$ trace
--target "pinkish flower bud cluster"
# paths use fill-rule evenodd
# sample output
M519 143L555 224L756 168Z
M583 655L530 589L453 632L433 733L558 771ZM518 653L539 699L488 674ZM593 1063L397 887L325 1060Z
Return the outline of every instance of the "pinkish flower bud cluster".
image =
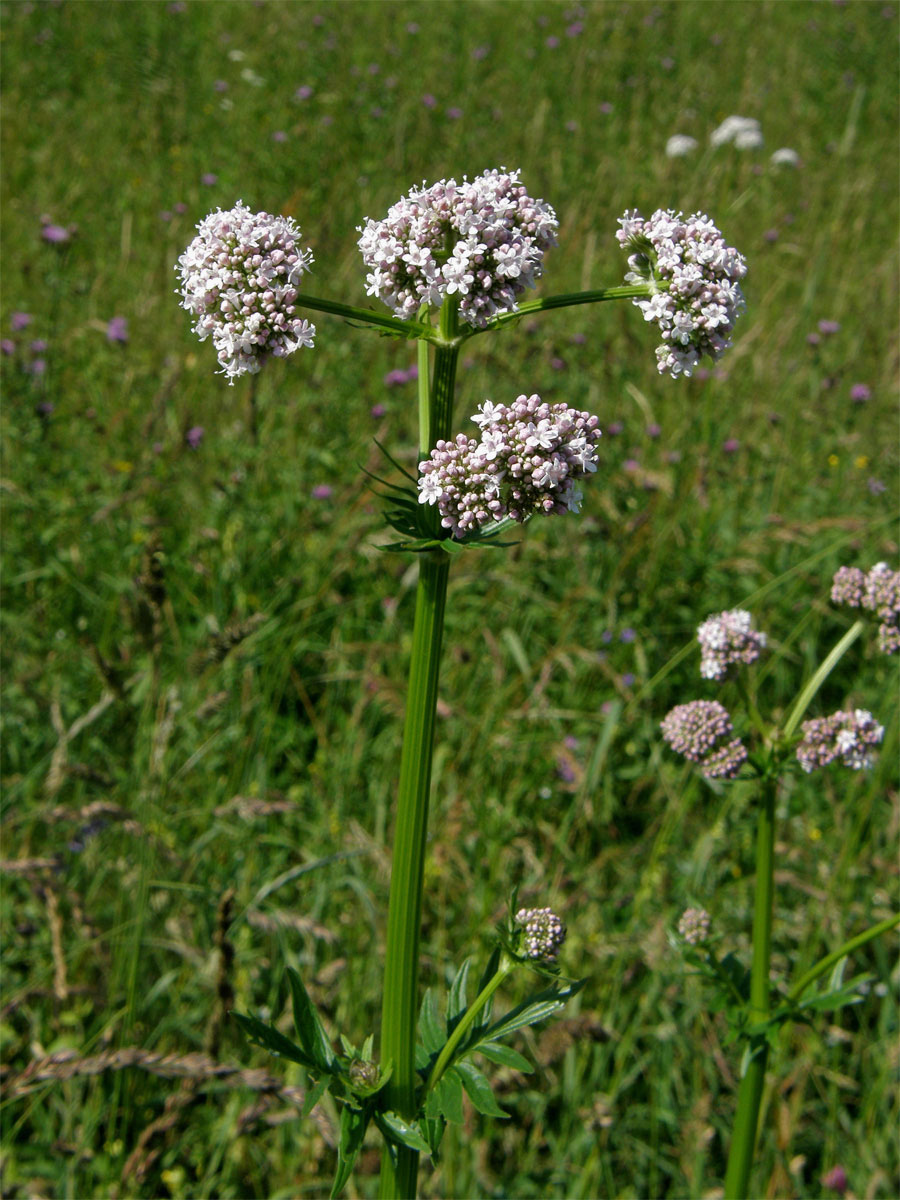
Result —
M490 170L470 181L442 180L432 186L415 189L391 207L385 219L377 222L367 217L358 244L368 269L367 293L381 299L399 318L413 318L423 304L439 306L446 296L459 296L459 316L475 328L483 328L494 314L516 310L518 296L541 275L544 251L556 244L557 218L552 208L542 200L532 200L519 180L518 171Z
M691 945L700 945L708 940L711 926L711 919L709 913L703 908L688 908L680 918L677 926L678 932L685 942Z
M283 357L303 346L312 347L315 327L294 314L298 282L313 260L310 250L299 247L300 230L291 218L262 212L254 214L240 200L232 210L213 212L197 225L199 232L179 259L176 268L181 278L182 307L196 316L194 331L202 341L211 336L223 371L233 385L236 375L259 372L262 361L271 356Z
M879 619L879 647L886 655L900 652L900 571L892 571L886 563L877 563L867 574L858 568L841 567L834 575L831 592L832 603L855 608L861 607L874 612Z
M484 401L473 421L481 427L480 440L459 433L454 442L439 440L428 459L419 464L419 502L438 505L442 525L459 538L487 523L509 517L520 523L533 513L579 512L582 493L576 482L596 470L595 442L601 437L596 417L561 403L545 404L537 394L527 397L522 395L510 406Z
M663 737L673 750L700 766L702 773L709 778L736 778L748 752L739 738L731 738L733 728L730 716L723 706L715 701L696 700L674 707L661 722Z
M654 294L648 299L634 299L647 321L657 322L664 340L656 351L660 373L690 376L704 354L716 360L730 347L733 325L746 305L739 282L747 272L744 256L730 246L708 216L698 212L687 218L671 210L658 210L647 221L636 211L626 211L616 236L623 248L629 252L627 282L650 282Z
M701 658L700 673L703 678L720 681L725 679L731 666L737 664L750 664L757 660L767 643L766 634L752 629L752 617L746 610L734 609L712 615L705 619L697 629L697 638L701 648Z
M874 749L883 739L884 730L867 710L858 709L853 712L840 711L829 716L805 721L801 727L801 740L795 752L803 770L808 773L837 761L842 765L854 770L869 769L874 761Z
M515 914L515 922L524 929L521 944L521 951L528 957L536 960L555 961L566 935L565 925L549 908L535 909L526 909L522 908Z

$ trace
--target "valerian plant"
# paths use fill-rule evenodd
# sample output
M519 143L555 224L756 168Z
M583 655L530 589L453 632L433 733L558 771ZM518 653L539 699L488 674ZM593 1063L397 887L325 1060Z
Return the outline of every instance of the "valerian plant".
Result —
M900 924L900 915L890 916L850 938L789 984L773 985L770 971L773 921L776 805L780 780L799 770L807 774L833 766L858 772L871 767L885 731L870 712L856 708L803 720L810 705L837 664L865 630L866 621L860 616L839 640L800 691L782 726L764 719L757 705L751 669L769 644L766 633L754 629L750 612L736 609L710 615L697 629L701 677L717 684L733 684L745 712L748 744L736 733L730 712L717 700L695 700L675 706L661 722L662 736L672 749L696 765L706 778L725 781L743 778L757 781L757 827L752 959L749 969L730 952L719 958L710 914L703 908L690 907L680 918L677 932L687 961L712 983L716 999L712 1007L728 1016L731 1040L742 1045L741 1075L725 1180L724 1200L739 1200L751 1194L750 1183L767 1063L781 1030L792 1022L811 1022L816 1015L861 1002L870 977L863 974L844 980L848 955ZM842 566L834 577L830 598L836 604L870 611L878 621L878 648L889 655L900 651L900 573L879 562L868 572ZM813 987L827 974L825 986Z
M250 1040L306 1068L310 1081L307 1111L329 1090L340 1108L340 1140L332 1196L344 1187L370 1125L384 1136L380 1197L415 1197L420 1154L438 1158L445 1123L462 1121L464 1093L484 1115L505 1116L476 1058L526 1071L530 1064L503 1039L558 1012L582 984L562 977L556 960L564 938L564 925L550 908L518 909L513 905L469 1001L470 960L459 967L441 1014L430 992L419 998L418 960L436 702L448 576L453 557L467 550L502 547L504 533L536 516L579 512L583 483L598 470L599 419L567 402L547 402L529 385L481 403L471 418L477 433L453 432L456 371L460 348L471 338L493 333L527 315L575 305L630 299L659 330L658 369L671 376L690 375L703 354L717 360L727 348L744 300L740 284L747 266L707 216L658 210L649 220L627 211L616 236L629 258L625 285L519 302L543 274L545 253L556 244L558 221L550 204L530 197L516 172L503 169L414 189L378 220L365 219L358 242L367 271L367 293L388 307L390 314L309 295L300 289L313 258L292 218L253 212L243 204L208 215L178 263L182 300L201 339L210 338L227 379L258 372L267 361L313 347L316 330L303 313L322 312L386 335L418 342L419 473L414 477L383 447L400 478L372 480L386 502L385 518L399 537L383 549L418 555L418 579L395 822L380 1037L377 1053L371 1033L360 1046L342 1035L336 1050L297 972L288 968L297 1040L249 1014L237 1017ZM496 1019L492 1007L497 988L523 966L538 974L541 983Z

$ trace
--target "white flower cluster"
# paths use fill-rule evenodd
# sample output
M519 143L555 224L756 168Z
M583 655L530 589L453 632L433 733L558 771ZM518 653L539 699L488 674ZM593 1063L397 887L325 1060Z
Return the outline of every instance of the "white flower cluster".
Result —
M736 609L714 614L703 621L697 630L697 638L701 648L701 660L700 673L703 678L721 681L726 678L730 666L737 664L749 665L758 659L761 651L767 644L766 633L753 630L751 613L741 609Z
M556 244L557 218L552 208L542 200L533 200L519 181L518 171L492 170L459 185L453 178L414 190L391 207L385 219L377 222L367 217L358 244L368 269L367 293L381 299L399 318L412 319L423 304L439 306L446 296L458 295L460 317L469 324L480 329L497 313L516 310L518 296L541 275L544 251Z
M747 757L747 752L740 738L731 738L733 728L730 715L722 705L715 701L696 700L676 706L666 716L660 724L664 739L675 752L700 765L702 773L709 778L735 779Z
M711 924L710 914L704 909L691 907L685 910L678 922L678 932L686 943L690 945L701 945L709 939Z
M710 144L715 147L730 143L734 144L737 149L755 149L761 147L764 141L759 120L755 118L732 115L725 119L710 135Z
M874 749L883 739L884 730L867 710L858 709L853 712L840 711L829 716L805 721L801 727L802 738L797 748L796 754L802 768L808 773L837 761L842 765L854 770L869 769L874 763Z
M508 517L520 522L533 513L579 512L582 494L576 482L596 469L595 443L601 437L596 416L570 408L564 403L547 404L536 395L519 397L509 406L484 401L473 421L481 427L480 441L460 433L452 443L439 439L428 460L419 463L419 502L438 505L442 525L459 538L485 524Z
M834 603L856 608L861 607L874 612L879 620L879 648L886 654L900 653L900 572L892 570L886 562L879 562L867 574L858 568L841 567L834 576L831 594L831 598Z
M312 347L315 327L295 315L298 282L313 260L310 250L299 247L300 230L291 218L262 212L254 214L240 200L232 210L213 212L197 225L199 232L179 259L176 268L181 278L182 307L196 316L194 330L202 341L211 336L222 368L232 384L236 375L259 372L262 361L269 356L284 357L302 346Z
M533 959L554 962L565 939L567 929L559 917L554 914L550 908L540 909L520 909L515 916L515 922L524 929L521 948L526 956Z
M739 282L747 272L743 255L727 245L722 234L705 214L697 213L687 218L673 210L658 210L646 221L635 211L624 213L616 237L629 256L630 272L625 276L627 282L650 282L654 293L649 299L638 298L633 301L647 320L658 323L664 341L656 349L659 373L690 376L704 354L718 360L731 344L730 336L736 319L746 306Z

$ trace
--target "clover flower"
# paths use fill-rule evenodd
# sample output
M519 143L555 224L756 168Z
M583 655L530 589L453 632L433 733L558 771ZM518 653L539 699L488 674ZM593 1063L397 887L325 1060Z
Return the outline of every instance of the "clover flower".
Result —
M867 710L858 709L853 712L840 711L829 716L805 721L801 727L801 740L795 752L802 768L808 773L837 761L842 765L854 770L869 769L874 761L873 748L882 742L884 730Z
M711 919L709 914L704 908L688 908L682 915L677 926L678 932L685 942L693 946L699 945L707 941L710 933Z
M509 517L520 523L533 513L579 512L582 493L576 482L596 470L595 444L600 436L596 417L561 403L547 404L536 394L529 397L522 395L510 406L485 401L473 419L482 431L478 440L461 433L452 442L439 439L428 460L419 463L419 502L438 505L442 525L459 538L488 522Z
M733 728L730 716L725 708L716 701L696 700L674 707L661 722L663 737L673 750L700 766L702 773L709 778L735 778L747 757L747 751L739 738L730 738Z
M257 372L266 358L287 356L302 346L312 347L315 327L294 314L298 282L312 262L312 252L299 246L300 230L291 218L262 212L254 214L240 200L232 210L213 212L197 225L198 233L178 261L176 269L181 277L182 307L196 316L194 331L202 341L211 335L222 370L232 384L237 375Z
M711 615L697 628L697 636L701 649L701 659L700 674L704 678L722 681L726 677L730 666L737 663L749 664L757 660L767 641L766 634L752 629L752 617L746 610L734 609Z
M739 282L747 272L744 257L726 244L723 236L708 216L698 212L687 218L671 210L658 210L647 221L636 211L627 211L619 221L622 228L615 234L622 247L629 252L627 282L650 282L654 293L649 299L637 298L632 302L642 310L645 321L658 323L664 341L656 350L659 373L690 376L704 354L716 360L730 347L733 325L746 305Z
M520 949L527 957L537 960L554 962L565 939L566 931L564 923L549 908L529 909L522 908L515 915L516 924L522 927L524 931Z
M358 244L368 269L367 292L385 302L399 318L413 318L423 304L439 306L446 296L459 296L459 315L470 325L482 329L496 313L516 310L518 296L541 275L544 251L556 244L557 218L552 208L542 200L532 200L519 180L518 171L490 170L470 181L441 180L429 187L414 190L391 207L385 219L377 222L367 217Z
M867 574L858 568L842 567L838 569L832 581L831 598L833 603L854 608L861 607L873 612L879 618L878 643L882 653L893 654L900 651L900 571L892 571L886 562L877 563Z

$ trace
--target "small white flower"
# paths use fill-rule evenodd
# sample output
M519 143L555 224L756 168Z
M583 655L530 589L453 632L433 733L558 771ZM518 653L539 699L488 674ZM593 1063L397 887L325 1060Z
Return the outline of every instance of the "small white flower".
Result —
M697 148L698 144L697 140L689 135L677 134L670 137L667 141L665 149L665 153L667 157L682 157L692 152Z
M800 156L796 151L788 147L782 147L773 152L770 159L773 165L785 165L795 167L799 166L800 162Z
M732 142L737 144L738 135L744 135L751 138L755 135L758 140L754 145L762 145L762 137L759 120L733 115L725 119L713 132L710 136L710 142L712 146L717 147ZM740 148L753 148L749 145L745 145Z

